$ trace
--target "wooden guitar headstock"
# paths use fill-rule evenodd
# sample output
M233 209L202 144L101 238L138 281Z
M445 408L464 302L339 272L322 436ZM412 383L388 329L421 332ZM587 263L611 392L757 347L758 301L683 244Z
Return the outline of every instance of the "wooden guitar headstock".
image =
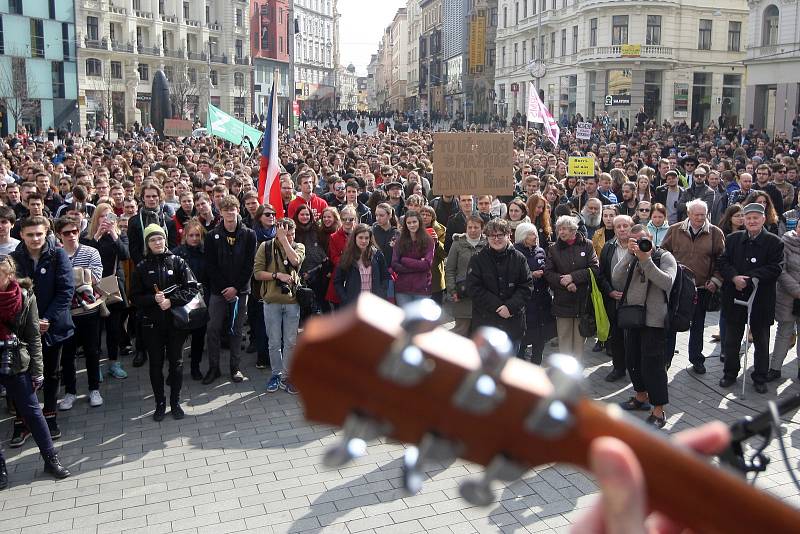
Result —
M365 442L382 434L417 446L405 454L406 486L411 492L419 490L423 476L420 467L424 461L458 457L487 466L484 479L462 486L462 495L476 505L490 502L489 484L495 480L510 481L520 477L529 468L553 462L564 462L587 468L589 443L599 436L611 436L623 440L634 450L645 471L650 505L700 532L753 532L753 527L732 512L746 510L758 514L760 528L768 532L800 532L800 516L795 510L747 485L741 479L710 465L696 454L677 446L612 405L604 405L584 398L579 389L581 370L574 359L559 356L549 371L507 355L510 343L498 330L486 329L474 342L433 326L438 310L431 301L416 303L407 313L374 295L364 294L353 307L308 321L295 349L290 376L299 390L309 419L345 427L345 442L328 456L329 463L340 463L363 452Z

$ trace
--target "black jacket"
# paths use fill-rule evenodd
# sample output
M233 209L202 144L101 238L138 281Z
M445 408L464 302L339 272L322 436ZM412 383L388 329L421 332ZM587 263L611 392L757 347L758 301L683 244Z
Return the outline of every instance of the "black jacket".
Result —
M334 277L334 287L342 305L345 305L356 301L361 292L361 277L357 264L354 262L346 271L337 266ZM372 266L372 285L370 291L375 295L385 299L387 298L389 276L386 261L381 251L377 250L373 256L371 264Z
M155 301L155 286L162 290L177 286L168 296L173 307L183 306L191 300L197 293L198 289L195 277L186 261L166 250L163 254L157 255L149 254L137 265L132 275L131 294L131 301L136 307L143 321L148 321L158 325L174 326L172 314L169 310L161 310Z
M207 235L205 240L206 266L209 273L214 273L209 278L209 291L213 294L220 294L226 287L232 287L236 289L238 294L249 294L251 289L250 283L253 272L257 241L255 232L245 226L239 221L234 232L235 243L230 245L223 221Z
M150 223L158 224L164 231L166 235L170 235L167 223L168 219L161 209L152 210L146 209L142 209L138 214L130 219L127 233L129 242L129 254L134 263L137 264L144 258L146 248L143 231Z
M206 257L203 244L195 247L184 244L177 247L172 250L173 254L182 258L187 262L196 280L202 284L204 288L208 288L208 273L206 267ZM208 296L208 291L206 291L206 296Z
M750 239L746 230L738 231L731 234L725 239L725 250L718 262L719 270L723 277L722 296L722 303L726 316L726 320L732 320L736 317L743 317L745 313L738 313L746 308L733 303L734 299L748 300L753 288L750 281L744 291L738 291L732 281L735 276L742 275L759 279L759 284L753 306L750 323L755 326L771 325L775 318L776 282L782 271L784 259L782 239L764 229L754 240Z
M547 282L543 276L535 280L532 276L532 289L531 296L526 303L526 325L528 329L539 327L555 322L551 311L552 299ZM517 243L515 247L526 259L528 265L529 271L533 272L539 270L543 271L546 263L546 253L544 249L538 246L531 248L526 246L522 243Z
M506 332L512 340L518 341L523 338L526 328L526 303L531 299L532 279L526 257L510 244L505 250L498 252L488 246L470 258L466 279L467 291L472 300L472 327L490 326L498 328ZM508 307L511 317L506 320L499 316L496 310L504 304Z
M599 275L597 278L597 284L602 294L605 308L610 320L614 320L618 301L609 296L611 292L615 290L612 284L613 269L615 265L614 256L617 246L617 238L615 237L605 243L601 252L599 260Z

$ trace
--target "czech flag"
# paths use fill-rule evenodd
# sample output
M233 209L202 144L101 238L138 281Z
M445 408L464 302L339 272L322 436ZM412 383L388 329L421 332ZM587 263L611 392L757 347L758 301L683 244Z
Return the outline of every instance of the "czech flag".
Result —
M266 129L263 137L258 186L258 196L260 204L268 203L272 205L276 212L277 221L284 217L283 203L281 198L279 178L280 170L278 152L278 115L276 89L275 83L273 83L267 117Z

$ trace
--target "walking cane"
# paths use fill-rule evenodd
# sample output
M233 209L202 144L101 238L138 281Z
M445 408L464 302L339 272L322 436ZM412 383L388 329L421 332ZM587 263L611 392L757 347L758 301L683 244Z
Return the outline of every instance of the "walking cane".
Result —
M751 324L750 326L753 302L757 293L759 282L758 278L752 278L753 290L747 301L745 301L738 299L734 299L734 303L738 305L745 306L747 310L744 358L743 373L743 378L741 398L745 400L745 388L747 380L748 357L749 343L749 339L751 332Z

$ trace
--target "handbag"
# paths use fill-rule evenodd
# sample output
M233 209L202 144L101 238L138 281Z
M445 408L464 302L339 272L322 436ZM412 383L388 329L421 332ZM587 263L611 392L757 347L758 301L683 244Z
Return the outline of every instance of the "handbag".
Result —
M590 298L594 311L594 315L596 327L596 334L598 341L604 342L608 339L610 330L610 324L601 292L597 284L593 271L589 269L591 288Z
M597 325L593 307L591 304L591 295L590 292L587 296L586 301L581 307L581 312L579 318L579 333L582 337L587 338L595 336L597 332Z
M175 327L180 330L193 330L201 327L208 323L209 317L208 310L205 302L201 284L197 283L196 286L198 290L194 297L183 306L174 306L169 308L172 313Z
M104 299L106 305L110 305L123 302L118 277L115 275L111 275L100 279L95 285L96 290Z
M618 328L623 329L644 328L646 325L646 304L640 305L631 305L625 304L632 279L638 261L634 261L629 270L626 282L623 291L623 295L620 301L620 305L617 310L616 318ZM645 287L645 296L649 288L649 279Z
M316 307L316 297L314 292L311 288L301 284L298 284L295 288L295 297L303 315L311 315L315 313Z

